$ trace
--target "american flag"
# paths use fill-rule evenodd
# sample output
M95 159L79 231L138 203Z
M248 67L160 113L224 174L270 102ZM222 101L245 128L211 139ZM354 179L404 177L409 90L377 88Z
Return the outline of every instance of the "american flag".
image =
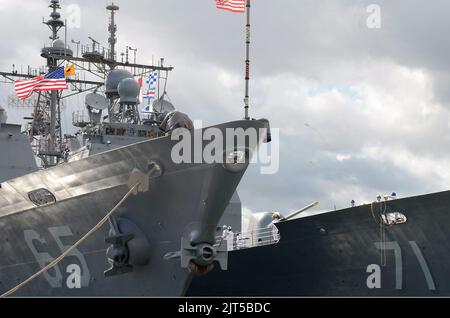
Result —
M238 13L244 13L245 11L246 4L246 0L216 0L216 6L218 9L225 10Z
M25 99L31 96L33 92L52 91L59 90L63 90L68 88L66 80L64 71L64 67L57 67L46 75L35 77L31 79L27 80L19 80L15 81L15 89L18 96L21 100Z

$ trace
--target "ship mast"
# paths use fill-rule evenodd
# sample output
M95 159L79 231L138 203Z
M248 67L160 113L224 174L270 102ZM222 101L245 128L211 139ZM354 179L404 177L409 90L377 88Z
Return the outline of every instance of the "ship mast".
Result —
M246 0L246 49L245 72L245 86L244 109L244 116L245 120L249 120L250 119L249 114L249 92L250 70L250 57L251 31L250 16L251 4L251 0Z
M57 137L57 127L56 129L57 115L60 119L60 110L58 106L58 91L50 91L50 123L48 139L48 165L53 166L55 163L56 143L59 136L59 142L61 142L61 126L59 123L58 128L59 132ZM58 38L58 32L61 28L65 26L64 22L60 20L61 14L56 10L61 9L59 4L59 0L51 0L50 8L52 9L50 16L51 18L47 22L43 22L51 29L52 34L50 38L54 44ZM50 72L58 65L58 59L51 57L47 57L47 67Z
M109 32L109 37L108 42L110 46L109 49L109 60L113 62L115 62L115 46L117 42L116 31L117 33L117 26L115 23L115 11L119 11L119 6L118 6L113 3L112 4L107 6L106 9L111 12L110 13L110 22L108 30ZM110 68L114 68L113 63Z
M113 3L105 8L110 12L110 23L108 28L109 34L108 42L109 44L109 55L108 59L112 63L109 65L111 70L116 67L115 61L115 46L117 42L116 31L117 33L117 26L115 23L115 12L119 10L119 6L118 6ZM109 98L108 117L112 122L115 103L115 99L112 97Z

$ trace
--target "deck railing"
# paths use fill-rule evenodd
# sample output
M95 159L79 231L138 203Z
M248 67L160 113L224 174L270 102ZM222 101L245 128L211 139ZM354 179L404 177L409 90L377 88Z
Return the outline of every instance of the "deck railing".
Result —
M248 232L236 233L224 239L218 236L216 246L218 246L225 240L228 247L228 251L236 250L245 249L264 246L268 245L277 244L280 239L280 234L277 228L274 229L271 227L268 228L258 229Z

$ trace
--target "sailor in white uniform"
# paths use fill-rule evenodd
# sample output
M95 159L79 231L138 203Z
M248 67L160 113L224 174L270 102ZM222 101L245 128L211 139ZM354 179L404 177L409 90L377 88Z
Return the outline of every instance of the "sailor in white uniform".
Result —
M223 226L222 239L225 240L226 240L228 236L228 226L226 225Z
M238 235L237 233L236 239L236 243L237 249L244 249L245 247L245 236L244 238L243 233L239 233Z
M222 239L227 241L227 250L229 251L233 250L234 240L234 234L231 226L223 226L224 229L222 235Z
M280 237L278 228L276 227L276 223L280 222L281 216L278 212L274 212L272 215L272 222L267 227L272 229L273 240L276 242L278 242Z

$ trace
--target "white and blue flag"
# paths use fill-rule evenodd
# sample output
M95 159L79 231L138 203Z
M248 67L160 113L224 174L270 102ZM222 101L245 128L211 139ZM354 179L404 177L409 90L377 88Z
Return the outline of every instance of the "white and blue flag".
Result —
M143 99L149 100L148 105L146 105L142 110L142 112L147 113L151 112L151 105L152 103L155 99L156 95L156 90L158 79L158 72L156 71L152 73L151 73L149 77L146 81L148 85L148 87L147 91L143 93Z

